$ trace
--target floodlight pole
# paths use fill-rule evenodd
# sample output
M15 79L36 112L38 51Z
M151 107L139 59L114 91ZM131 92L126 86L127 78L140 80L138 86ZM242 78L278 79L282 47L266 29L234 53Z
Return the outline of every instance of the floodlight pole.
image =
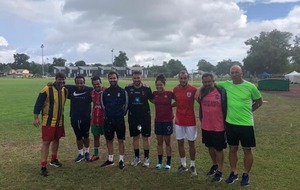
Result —
M114 49L112 49L111 51L112 55L112 59L111 57L112 61L112 70L114 65L113 59L113 57L114 53L113 55Z
M44 66L43 55L43 51L44 45L42 43L41 47L42 51L42 78L44 75Z

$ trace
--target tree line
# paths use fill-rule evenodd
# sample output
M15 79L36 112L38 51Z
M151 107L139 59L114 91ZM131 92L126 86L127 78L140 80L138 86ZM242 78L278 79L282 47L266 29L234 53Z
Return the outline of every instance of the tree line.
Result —
M244 44L250 47L247 52L247 56L243 59L243 64L237 61L233 61L229 59L221 61L214 65L204 59L200 59L197 64L197 69L207 72L213 72L217 75L224 75L228 73L229 69L232 65L240 65L246 74L251 75L255 75L263 72L267 72L273 74L283 74L295 70L300 72L300 37L296 36L292 40L293 34L289 32L282 32L276 29L270 32L261 32L259 36L255 36L252 38L245 41ZM31 57L23 53L14 54L14 63L0 63L0 71L7 72L11 69L28 69L33 75L38 75L46 74L53 75L53 66L86 66L86 62L83 60L76 61L75 63L67 63L66 59L54 57L52 63L45 63L42 65L29 60ZM154 77L161 73L165 74L168 77L172 77L178 74L180 70L187 69L180 60L171 59L171 60L162 62L162 65L158 65L148 66L149 76ZM91 66L109 66L126 67L129 59L124 51L119 51L119 56L114 56L113 63L104 65L97 63L91 64ZM139 67L139 64L133 66Z

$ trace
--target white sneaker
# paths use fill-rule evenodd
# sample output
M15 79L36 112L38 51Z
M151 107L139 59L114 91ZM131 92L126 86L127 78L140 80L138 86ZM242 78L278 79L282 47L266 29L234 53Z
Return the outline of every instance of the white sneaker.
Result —
M141 163L141 160L139 158L135 157L131 163L132 166L136 166Z
M145 158L144 160L143 167L149 167L150 163L150 162L149 158Z

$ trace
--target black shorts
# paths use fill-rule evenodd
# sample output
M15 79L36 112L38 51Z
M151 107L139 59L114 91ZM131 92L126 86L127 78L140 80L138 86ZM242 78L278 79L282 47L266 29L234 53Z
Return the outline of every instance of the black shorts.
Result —
M104 133L106 140L110 140L114 139L114 134L116 133L118 139L123 140L125 140L125 131L126 133L125 125L125 121L123 115L122 117L116 118L109 117L105 117L104 122Z
M151 135L151 117L150 112L142 114L135 115L129 112L128 115L128 119L130 134L131 137L137 136L140 134L145 137L150 137Z
M173 122L155 122L155 133L156 135L169 136L173 133Z
M81 118L77 117L71 117L71 124L75 134L77 140L82 140L89 137L90 125L90 121L91 121L90 117L85 117Z
M226 123L226 131L228 144L231 146L238 146L240 141L243 148L248 148L256 147L256 142L255 138L254 127L252 126L242 126Z
M202 129L202 143L205 144L206 147L214 147L216 151L221 151L227 147L226 140L226 138L225 131L222 132L208 131Z

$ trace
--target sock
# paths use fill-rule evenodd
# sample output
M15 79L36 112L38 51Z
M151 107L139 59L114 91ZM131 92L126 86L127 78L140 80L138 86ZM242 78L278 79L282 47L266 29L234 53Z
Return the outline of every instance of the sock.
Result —
M89 153L89 147L85 147L85 153Z
M138 158L139 158L139 149L134 149L135 157Z
M149 158L149 150L144 150L144 156L145 158Z
M111 162L113 162L113 155L109 155L108 161L109 160Z
M94 147L94 154L97 158L99 155L99 147Z
M167 156L167 165L171 165L171 156Z
M78 150L78 153L81 155L83 155L83 149L79 149L81 150Z
M51 157L51 161L53 161L53 160L57 159L57 154L52 154Z
M41 163L41 167L46 167L47 165L47 161L42 161Z
M190 163L190 167L195 166L195 160L191 160Z
M184 167L186 167L186 157L182 157L184 158L181 158L181 165Z
M162 155L158 155L158 163L161 164L162 164L162 158L163 156Z
M119 155L119 161L121 161L121 159L124 163L124 155Z

